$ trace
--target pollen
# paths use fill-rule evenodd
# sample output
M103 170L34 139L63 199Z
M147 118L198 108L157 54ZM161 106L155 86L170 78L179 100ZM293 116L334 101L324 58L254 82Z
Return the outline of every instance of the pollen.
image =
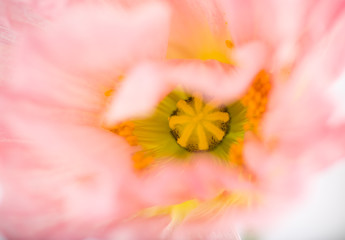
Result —
M271 88L271 84L269 74L263 70L258 73L249 89L242 99L241 101L243 105L247 108L246 116L248 120L247 124L245 125L245 129L251 131L256 134L260 133L259 132L259 127L261 120L263 116L266 111L268 100L269 95Z
M154 161L154 157L152 155L142 152L144 151L140 151L133 154L132 158L134 168L138 170L142 170L146 168L151 165Z
M113 132L122 137L127 141L130 146L138 146L137 139L133 134L134 126L133 122L129 121L125 121L127 122L123 122L115 126L111 129L112 131Z
M230 40L226 40L225 43L227 47L231 49L234 48L234 43Z
M104 93L105 97L111 97L115 92L116 94L117 89L119 86L119 85L124 79L125 78L124 75L118 75L118 76L114 78L114 83L115 83L113 87L109 89L105 89Z
M271 88L271 84L269 75L266 71L262 70L256 76L252 84L249 88L243 98L242 96L241 103L247 108L246 115L247 121L243 128L247 131L250 131L258 136L260 135L260 123L266 111L269 95ZM229 153L230 162L231 162L237 166L244 166L244 162L243 150L244 144L243 140L238 139L235 144L231 145Z
M242 166L244 163L243 154L243 150L244 144L243 140L238 140L237 143L233 144L230 149L230 155L229 153L230 159L230 161L237 166Z
M176 105L176 109L169 118L169 125L172 134L180 146L190 152L203 151L213 150L223 139L229 130L230 126L230 115L224 107L218 107L210 103L205 104L201 96L191 97L186 100L179 100Z
M133 131L135 126L133 122L129 121L127 121L119 124L114 127L113 126L112 132L116 133L118 135L124 138L130 146L138 146L137 137L134 135ZM132 162L134 169L139 170L143 170L150 166L154 161L154 156L151 154L146 153L143 151L137 151L139 152L135 152L132 156Z

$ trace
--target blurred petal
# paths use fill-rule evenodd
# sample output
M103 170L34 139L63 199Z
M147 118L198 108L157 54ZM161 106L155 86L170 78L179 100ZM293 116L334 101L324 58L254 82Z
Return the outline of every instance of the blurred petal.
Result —
M0 122L1 130L0 161L1 165L0 178L3 185L4 196L0 209L0 228L9 238L22 239L32 235L36 239L78 239L83 236L92 234L120 215L116 206L120 203L119 190L123 180L129 172L130 154L129 146L113 134L105 130L86 125L76 125L53 118L42 118L42 113L33 108L25 109L28 105L21 106L16 103L7 105L12 107L4 111L6 117L2 118ZM17 231L19 226L22 231Z
M114 89L115 85L125 68L129 67L133 62L148 58L158 59L164 55L164 40L167 36L168 16L168 11L166 7L160 4L150 5L127 12L116 11L112 9L84 7L76 7L66 11L67 13L54 23L44 32L38 30L30 35L16 51L15 61L12 67L21 70L14 73L12 77L3 83L4 87L20 95L30 94L29 98L38 99L43 98L52 105L67 106L97 112L105 103L105 93ZM157 30L160 34L153 40L145 41L137 39L148 39L144 36L152 36ZM125 27L122 22L127 22Z
M200 92L216 100L220 100L224 102L231 102L239 98L248 87L254 77L264 66L264 60L266 56L266 52L264 47L257 43L251 43L240 48L236 51L234 56L239 66L233 67L211 60L207 61L189 60L174 60L168 61L163 64L146 64L141 66L129 73L118 93L114 98L105 117L108 124L112 124L131 117L142 116L149 113L158 103L168 91L175 87L179 86L190 92ZM139 96L146 101L141 102L135 102L132 100Z
M259 43L253 42L238 48L234 53L234 58L236 62L236 66L226 65L212 60L203 62L199 61L178 61L172 62L167 77L168 81L186 88L191 91L198 91L223 102L230 102L239 98L249 86L255 75L264 67L266 55L267 53L265 47Z
M345 122L341 114L342 93L336 81L344 71L344 5L342 1L298 1L282 2L267 0L260 2L251 1L219 0L210 1L192 0L140 1L136 0L106 1L62 1L58 3L39 1L24 1L23 6L32 6L34 15L25 15L26 7L8 10L13 2L5 1L6 10L0 9L0 47L6 45L16 50L10 59L11 78L5 76L1 82L0 155L0 230L9 239L83 239L90 237L105 239L153 239L158 237L177 239L204 238L232 238L231 231L237 227L262 226L287 207L302 191L309 177L345 156ZM134 155L143 150L140 145L131 147L118 137L114 124L125 120L149 115L166 95L177 88L192 94L202 94L224 105L250 97L249 101L258 131L248 130L238 151L234 153L239 161L220 162L208 152L193 152L188 159L177 159L169 155L151 162L142 169L136 169ZM9 41L12 31L18 38L18 43ZM214 236L210 231L222 234ZM40 20L33 16L44 16ZM165 133L170 136L169 128Z
M226 52L229 51L225 43L225 42L229 37L226 31L226 23L224 19L221 10L216 1L185 0L187 1L166 0L168 1L172 7L172 18L171 29L167 54L167 59L200 59L204 60L209 59L215 59L224 62L229 62L226 56Z
M171 90L162 79L162 74L159 65L146 63L138 66L131 71L126 77L118 90L116 95L113 98L104 117L105 125L111 126L119 122L132 117L136 117L145 116L153 111L153 109L169 90ZM138 101L137 99L143 99Z
M74 68L83 69L91 72L96 71L109 70L114 67L118 72L130 64L141 59L160 59L164 57L165 53L169 22L169 9L164 5L156 3L152 3L134 9L129 11L109 8L86 6L77 7L67 11L63 17L52 26L50 26L48 34L41 35L37 42L32 43L40 49L47 51L47 55L66 68ZM155 39L145 40L154 35Z

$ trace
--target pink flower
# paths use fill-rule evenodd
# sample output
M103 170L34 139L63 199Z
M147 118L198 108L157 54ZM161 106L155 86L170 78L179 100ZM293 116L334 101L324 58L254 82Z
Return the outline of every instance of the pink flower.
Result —
M83 239L90 237L105 239L143 239L164 238L173 239L214 238L213 233L235 239L237 227L260 226L263 216L273 216L276 210L280 210L300 192L307 177L344 156L344 117L335 114L341 107L340 101L329 96L344 67L345 14L342 1L320 1L316 4L312 1L281 3L267 0L259 3L248 1L172 1L120 1L96 3L69 3L47 8L39 4L34 8L50 21L42 23L42 27L18 29L18 41L10 48L11 72L1 83L0 105L3 113L0 122L1 143L0 148L0 231L9 239Z

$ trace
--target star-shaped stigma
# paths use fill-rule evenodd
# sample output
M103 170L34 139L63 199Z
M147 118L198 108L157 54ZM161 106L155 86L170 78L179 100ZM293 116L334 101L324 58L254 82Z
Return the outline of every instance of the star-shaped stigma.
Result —
M204 103L201 97L191 97L186 100L181 100L177 102L176 109L169 118L169 125L172 134L180 146L191 152L200 151L206 151L214 149L223 139L228 132L230 127L230 122L231 118L225 107L219 107L211 103Z

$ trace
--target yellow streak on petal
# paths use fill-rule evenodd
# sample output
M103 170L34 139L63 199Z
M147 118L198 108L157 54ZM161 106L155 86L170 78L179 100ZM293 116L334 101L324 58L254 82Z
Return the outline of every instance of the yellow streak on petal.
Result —
M199 143L198 146L199 150L208 150L209 148L209 146L205 132L205 131L202 125L199 124L197 128L197 134L199 139Z
M176 125L179 124L184 124L192 121L192 118L188 116L173 116L169 118L169 126L171 129L175 129Z
M189 213L194 209L198 207L199 203L197 200L193 199L184 202L180 204L174 205L171 208L171 215L172 221L177 222L182 222Z
M176 107L177 105L177 109L178 108L188 115L192 115L191 116L195 115L195 113L192 107L187 104L184 100L181 100L177 103Z
M204 122L204 124L203 124L206 129L207 130L213 134L219 141L222 140L225 134L223 131L213 124L208 122Z
M213 113L209 113L211 114L206 115L205 119L211 121L220 121L225 122L229 121L229 114L226 112L215 112Z
M223 191L218 195L214 198L201 203L188 217L188 219L202 220L203 219L209 219L216 216L217 214L221 214L228 208L233 207L248 206L251 202L254 197L248 193L236 192L230 192Z
M183 129L181 137L177 141L180 146L185 147L187 146L187 143L195 127L195 125L196 124L193 123L189 124Z
M260 201L257 195L243 192L229 192L223 191L218 195L213 198L203 201L199 201L196 199L192 199L178 204L167 206L157 206L141 210L138 214L134 215L133 218L138 217L145 217L149 218L153 217L158 216L170 215L171 221L168 225L165 230L169 231L184 221L189 221L200 220L198 221L210 220L211 218L223 213L226 209L242 207L250 205L253 201L256 202Z

